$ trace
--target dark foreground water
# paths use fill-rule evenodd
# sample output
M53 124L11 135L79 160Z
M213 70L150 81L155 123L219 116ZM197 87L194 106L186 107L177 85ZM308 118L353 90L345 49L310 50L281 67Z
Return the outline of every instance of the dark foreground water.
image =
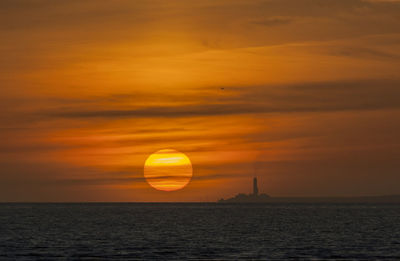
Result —
M184 204L0 204L0 260L119 260L124 259L135 260L214 259L218 260L235 259L382 259L400 260L400 205L340 204L271 204L257 205Z

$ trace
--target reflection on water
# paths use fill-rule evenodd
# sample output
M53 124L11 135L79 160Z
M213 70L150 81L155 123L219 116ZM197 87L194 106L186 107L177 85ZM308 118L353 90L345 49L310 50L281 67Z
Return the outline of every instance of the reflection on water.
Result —
M400 205L380 205L297 204L232 205L210 204L0 204L0 260L10 260L21 259L26 260L47 259L116 260L125 259L214 259L288 259L293 258L312 259L400 259Z

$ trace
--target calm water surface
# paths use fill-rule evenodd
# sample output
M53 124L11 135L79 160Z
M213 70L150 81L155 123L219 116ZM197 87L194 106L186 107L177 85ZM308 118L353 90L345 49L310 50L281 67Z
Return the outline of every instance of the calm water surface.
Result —
M251 205L195 204L132 204L0 204L0 260L133 260L159 260L192 259L216 260L237 259L380 259L400 260L400 205L342 204L260 204Z

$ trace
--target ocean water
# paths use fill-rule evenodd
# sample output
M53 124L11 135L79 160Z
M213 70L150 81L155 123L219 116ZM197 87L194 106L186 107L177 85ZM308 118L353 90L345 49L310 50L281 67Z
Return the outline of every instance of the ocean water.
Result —
M0 260L177 260L233 260L244 259L248 260L327 259L380 259L400 260L400 205L346 204L235 204L175 204L114 203L110 204L0 204Z

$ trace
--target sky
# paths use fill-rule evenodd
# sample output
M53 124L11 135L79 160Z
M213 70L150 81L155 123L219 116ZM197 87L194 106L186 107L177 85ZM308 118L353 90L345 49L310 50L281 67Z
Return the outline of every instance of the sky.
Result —
M400 148L400 2L392 0L228 0L210 1L164 0L133 1L79 0L63 1L41 0L1 0L0 8L0 202L29 201L49 202L82 201L213 201L252 191L252 177L257 176L260 192L279 197L290 196L351 196L399 194ZM190 157L193 169L193 179L184 189L172 192L158 191L147 184L143 175L144 162L152 153L162 149L175 149Z

